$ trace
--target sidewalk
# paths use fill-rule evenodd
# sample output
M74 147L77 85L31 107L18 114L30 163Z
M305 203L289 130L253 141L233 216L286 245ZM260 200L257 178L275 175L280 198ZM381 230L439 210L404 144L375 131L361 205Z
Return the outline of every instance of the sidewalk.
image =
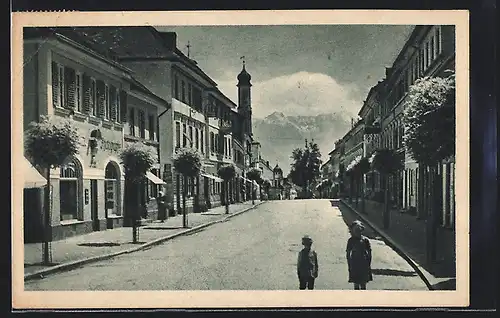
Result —
M42 243L24 244L24 257L25 279L47 272L56 270L56 266L63 270L71 264L77 264L81 262L97 261L101 257L109 257L116 253L131 252L167 240L176 236L193 232L207 226L256 207L264 202L255 199L255 206L249 201L230 205L230 215L225 215L225 206L220 206L203 213L188 213L188 229L182 227L182 214L169 218L164 222L157 221L139 227L138 243L132 243L132 227L124 227L102 231L93 232L86 234L72 237L62 240L52 242L52 266L44 266L40 264L42 260Z
M383 204L377 202L366 200L365 205L366 214L360 214L361 204L361 200L358 204L358 208L355 207L355 202L351 203L346 199L342 199L341 202L356 213L360 219L365 221L368 225L372 227L392 245L402 253L410 257L410 263L413 261L418 269L428 282L433 289L455 289L455 233L449 229L439 228L437 238L437 261L433 264L427 264L426 257L426 227L425 220L418 220L415 216L395 210L390 211L391 219L390 228L386 230L383 229Z

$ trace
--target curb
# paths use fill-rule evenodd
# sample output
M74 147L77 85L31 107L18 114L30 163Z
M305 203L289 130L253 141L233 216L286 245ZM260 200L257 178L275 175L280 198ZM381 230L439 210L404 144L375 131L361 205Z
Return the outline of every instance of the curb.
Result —
M433 276L424 269L424 268L415 261L405 252L403 248L388 236L383 230L379 228L365 217L349 204L344 201L345 200L340 199L339 202L348 208L358 216L364 222L369 226L383 238L387 245L388 245L399 254L402 258L406 260L409 265L413 268L424 282L429 290L434 290L428 276Z
M219 220L208 222L183 231L159 238L136 247L133 247L129 249L108 254L101 255L73 261L61 264L24 275L24 282L37 279L41 279L48 275L58 272L68 271L86 264L112 258L121 255L135 252L146 249L183 235L189 234L210 226L214 224L223 222L233 217L253 209L267 201L262 201L250 207L237 212Z

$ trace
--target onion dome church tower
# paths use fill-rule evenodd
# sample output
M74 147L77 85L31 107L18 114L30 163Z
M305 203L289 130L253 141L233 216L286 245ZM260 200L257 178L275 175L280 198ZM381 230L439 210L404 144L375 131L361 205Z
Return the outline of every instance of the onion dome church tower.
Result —
M238 81L237 88L238 86L238 112L242 115L244 119L243 128L243 133L252 136L252 118L251 95L251 76L246 70L245 65L245 61L243 58L243 66L242 70L237 77Z

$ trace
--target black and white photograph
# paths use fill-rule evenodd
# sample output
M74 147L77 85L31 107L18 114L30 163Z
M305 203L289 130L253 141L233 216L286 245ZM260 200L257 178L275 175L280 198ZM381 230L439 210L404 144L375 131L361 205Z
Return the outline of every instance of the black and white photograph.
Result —
M143 298L159 307L180 306L181 300L203 307L220 302L225 306L247 304L253 296L256 303L299 306L311 301L314 305L417 305L421 296L422 305L467 305L468 279L468 177L468 121L467 14L463 12L377 14L327 11L315 14L226 12L171 17L166 13L95 16L66 12L14 14L14 49L20 48L14 62L13 133L13 268L14 300L40 308L93 299L91 307L110 306L109 298L121 306L140 305ZM151 292L152 296L113 296L108 292ZM197 298L177 293L203 292ZM57 299L47 300L52 292L61 292ZM291 296L272 296L277 292L289 292Z

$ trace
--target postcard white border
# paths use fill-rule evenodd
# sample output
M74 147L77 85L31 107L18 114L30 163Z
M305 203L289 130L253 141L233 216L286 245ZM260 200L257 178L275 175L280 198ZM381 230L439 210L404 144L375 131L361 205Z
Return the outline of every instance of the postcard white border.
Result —
M296 307L424 307L467 306L469 302L469 56L469 12L464 10L400 11L396 10L294 10L288 11L219 11L155 12L30 12L12 13L12 115L11 120L12 134L12 225L12 268L13 308L30 308L35 309L54 308L175 308ZM457 291L308 291L308 297L304 297L304 291L192 291L104 292L96 291L80 292L24 291L22 193L22 177L15 173L23 152L22 137L23 126L22 89L22 67L23 61L22 28L32 26L132 26L147 25L151 26L208 25L282 25L286 24L401 24L410 25L427 24L456 25L456 90L457 94L456 175L456 203Z

